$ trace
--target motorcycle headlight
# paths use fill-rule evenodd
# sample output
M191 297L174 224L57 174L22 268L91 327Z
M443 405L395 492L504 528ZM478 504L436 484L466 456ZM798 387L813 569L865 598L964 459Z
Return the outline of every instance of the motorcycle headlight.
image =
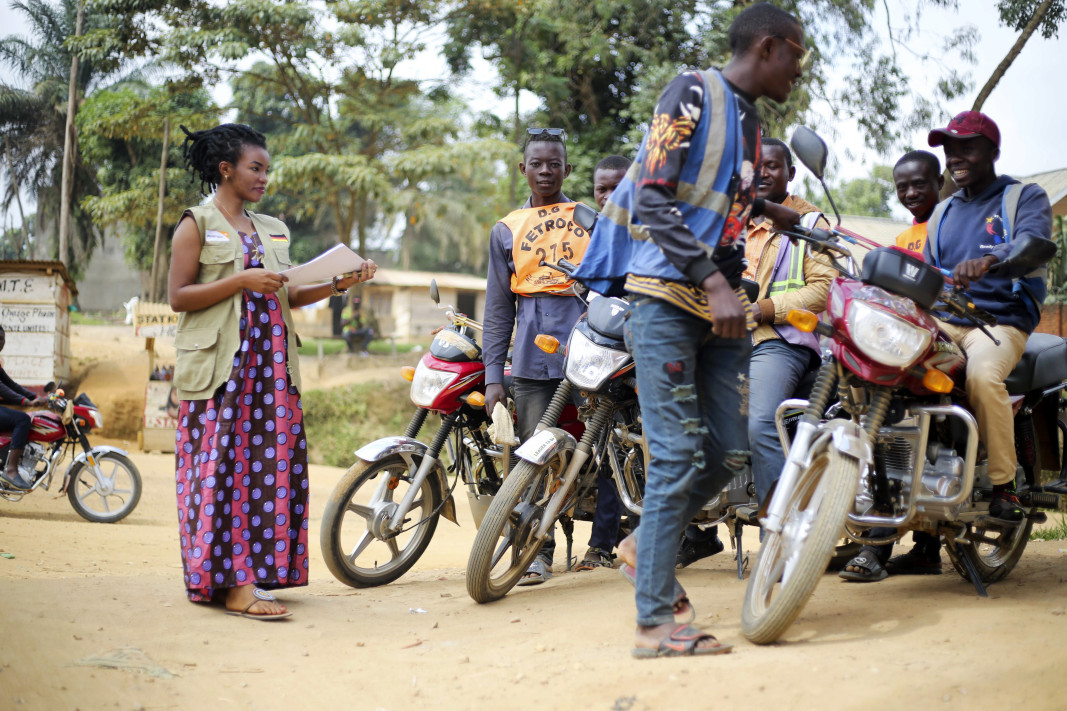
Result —
M413 403L421 407L431 407L436 397L458 377L458 373L436 370L429 367L421 360L416 368L411 387L410 396Z
M572 335L568 345L565 367L565 375L575 386L587 390L596 390L620 368L630 360L631 356L626 352L603 347L594 343L577 329Z
M91 427L98 429L103 427L103 420L102 415L99 411L93 410L89 410L88 414L89 422L91 423Z
M905 368L912 364L927 348L932 337L930 332L886 311L869 305L861 301L853 301L850 306L847 321L852 340L864 354L882 364L892 367Z

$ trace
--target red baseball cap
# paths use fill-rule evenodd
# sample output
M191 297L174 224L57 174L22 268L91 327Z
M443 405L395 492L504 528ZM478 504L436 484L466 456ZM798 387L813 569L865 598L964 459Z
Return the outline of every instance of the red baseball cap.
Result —
M965 111L956 115L945 128L939 128L931 130L928 136L928 144L932 147L942 145L946 137L966 139L983 136L990 140L998 149L1000 145L1000 134L997 125L986 115L977 111Z

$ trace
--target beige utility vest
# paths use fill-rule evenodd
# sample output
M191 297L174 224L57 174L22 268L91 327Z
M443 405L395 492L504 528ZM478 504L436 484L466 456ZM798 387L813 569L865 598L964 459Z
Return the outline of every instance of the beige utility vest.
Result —
M234 295L204 309L180 313L175 345L177 351L173 383L181 400L197 400L210 398L218 388L226 382L233 368L233 359L241 344L240 323L244 290L239 290ZM195 219L200 235L200 251L197 283L210 283L224 278L244 269L244 254L241 240L235 229L213 202L185 210ZM263 265L267 270L279 272L292 266L289 250L289 231L283 222L272 217L248 212L264 249ZM275 293L280 303L287 333L287 352L286 369L293 385L300 389L296 334L291 317L286 286Z

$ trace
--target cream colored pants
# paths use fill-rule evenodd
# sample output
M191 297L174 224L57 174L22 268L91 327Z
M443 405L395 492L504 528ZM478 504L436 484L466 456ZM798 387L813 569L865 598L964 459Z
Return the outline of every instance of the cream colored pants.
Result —
M996 326L988 329L1000 342L999 346L977 328L941 323L940 328L965 350L967 355L966 378L966 392L972 408L975 412L980 436L988 451L988 477L994 485L1010 482L1015 477L1017 466L1012 408L1004 381L1018 362L1024 352L1028 334L1012 326Z

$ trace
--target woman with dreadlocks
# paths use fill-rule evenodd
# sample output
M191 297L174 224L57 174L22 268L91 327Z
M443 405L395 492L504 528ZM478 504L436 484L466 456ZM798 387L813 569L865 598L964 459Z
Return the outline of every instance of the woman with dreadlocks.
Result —
M266 189L270 160L263 135L243 124L227 124L187 134L182 150L189 168L213 193L211 200L185 211L174 234L169 282L170 304L180 317L175 343L177 354L174 383L181 401L176 452L176 485L184 576L189 600L196 602L222 601L229 613L260 620L281 619L291 613L266 590L307 585L308 487L306 442L302 422L296 336L289 310L327 298L372 277L377 265L368 260L359 273L335 278L330 284L286 287L282 271L291 266L289 232L282 221L244 209L247 202L258 203Z

